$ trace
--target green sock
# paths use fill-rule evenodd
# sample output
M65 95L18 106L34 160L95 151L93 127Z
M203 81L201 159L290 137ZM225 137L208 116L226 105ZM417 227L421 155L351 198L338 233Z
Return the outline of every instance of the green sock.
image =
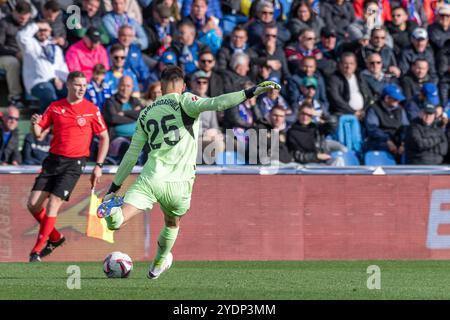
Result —
M179 228L170 228L166 226L164 226L160 233L158 240L158 246L154 262L156 264L158 264L162 262L171 250L176 240L178 234Z
M124 218L122 212L121 207L116 207L111 209L112 214L109 216L105 218L106 223L109 230L118 230L122 224L124 220Z

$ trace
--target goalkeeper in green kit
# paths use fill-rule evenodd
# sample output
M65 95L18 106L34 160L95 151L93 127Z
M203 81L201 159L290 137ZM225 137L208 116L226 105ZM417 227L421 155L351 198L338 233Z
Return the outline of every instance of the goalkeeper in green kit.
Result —
M201 112L210 110L221 111L238 105L245 100L266 92L271 89L281 89L278 83L266 81L254 87L242 91L225 94L214 98L201 98L190 93L182 93L185 89L184 75L182 70L176 66L169 66L162 73L161 78L162 96L158 98L150 105L141 111L137 123L137 127L128 150L121 162L112 184L97 211L98 216L105 219L110 230L117 230L124 223L136 215L152 208L154 203L158 202L164 214L165 225L159 234L156 256L148 272L148 278L155 279L163 272L170 268L173 258L171 251L177 237L181 218L189 209L194 178L198 144L199 124L199 117ZM147 160L139 176L127 191L124 198L114 195L131 172L146 141L150 148Z

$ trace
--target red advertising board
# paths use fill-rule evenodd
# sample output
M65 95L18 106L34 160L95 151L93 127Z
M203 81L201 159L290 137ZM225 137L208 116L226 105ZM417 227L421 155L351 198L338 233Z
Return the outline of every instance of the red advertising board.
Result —
M196 180L190 210L182 220L179 236L173 252L177 260L312 260L385 259L450 259L450 186L447 176L424 176L292 175L199 175ZM157 238L163 222L162 213L157 205L148 216L138 216L114 235L115 244L85 236L90 191L89 176L85 175L80 180L69 202L64 205L58 218L57 226L67 238L67 244L49 257L47 261L99 261L111 251L119 250L128 253L134 260L148 260L152 258ZM38 227L37 223L26 210L26 200L35 176L30 174L7 175L0 176L0 261L26 261L30 250L35 240ZM98 191L103 193L112 179L112 175L105 175ZM135 174L127 183L134 181Z

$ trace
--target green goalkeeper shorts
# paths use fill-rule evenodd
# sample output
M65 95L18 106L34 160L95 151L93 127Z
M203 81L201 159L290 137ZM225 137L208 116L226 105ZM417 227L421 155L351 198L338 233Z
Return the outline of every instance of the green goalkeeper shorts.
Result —
M171 182L156 182L144 176L139 176L126 193L123 201L141 210L150 210L155 202L158 202L164 214L171 216L182 216L189 210L191 198L193 184L193 180L189 181Z

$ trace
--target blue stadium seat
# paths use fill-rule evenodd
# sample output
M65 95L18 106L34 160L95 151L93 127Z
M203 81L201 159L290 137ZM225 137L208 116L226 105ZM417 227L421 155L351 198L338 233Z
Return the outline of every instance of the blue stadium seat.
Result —
M338 166L359 166L360 162L354 151L343 152L341 151L336 151L331 153L331 156L334 160L338 160L335 162L339 163Z
M239 15L224 15L221 20L219 25L223 32L223 36L229 35L237 25L246 23L249 19L245 16Z
M337 133L337 138L338 142L347 147L348 151L354 151L357 155L361 155L362 150L363 142L361 127L360 123L357 117L353 115L341 115L339 119L339 123Z
M365 155L364 160L366 165L379 166L392 166L396 165L396 162L394 156L390 153L386 151L368 151Z
M224 152L220 152L216 154L215 160L217 165L244 165L245 163L245 159L240 155L236 152L232 151L226 151Z

